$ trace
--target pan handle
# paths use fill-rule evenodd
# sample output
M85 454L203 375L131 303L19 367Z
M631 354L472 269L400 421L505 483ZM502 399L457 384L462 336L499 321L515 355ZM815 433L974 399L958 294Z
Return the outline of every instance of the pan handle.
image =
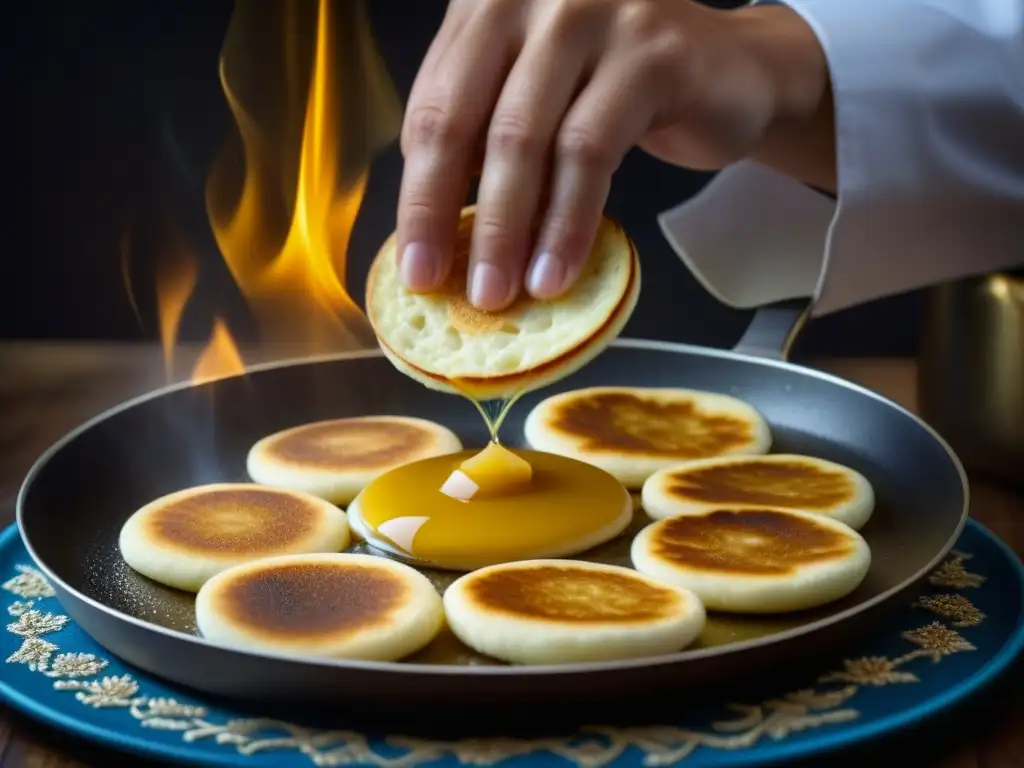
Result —
M802 298L782 301L759 308L741 338L733 347L733 351L743 354L778 360L787 360L792 346L807 321L811 307L811 300Z

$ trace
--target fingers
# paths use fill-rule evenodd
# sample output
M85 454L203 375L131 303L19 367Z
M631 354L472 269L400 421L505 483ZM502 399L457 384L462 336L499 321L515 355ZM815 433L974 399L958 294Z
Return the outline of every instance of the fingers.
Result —
M627 14L609 26L611 6L592 3L532 4L523 0L454 0L417 79L403 128L402 144L406 162L399 199L397 241L400 275L409 290L429 291L439 286L449 269L462 205L484 149L467 283L468 299L480 309L499 310L513 301L523 287L537 299L555 298L569 288L581 272L592 246L614 173L626 152L651 126L658 98L651 90L651 74L633 38L657 38L659 25L651 29L652 10L639 19L647 26L637 32L637 13ZM573 99L598 53L601 60L585 88ZM619 26L630 33L619 40Z
M530 37L510 73L493 112L487 134L486 151L479 187L467 286L468 299L483 310L498 310L512 302L521 290L526 263L532 253L538 215L548 178L552 141L580 82L586 60L587 43L578 26L561 26L553 21L545 31Z
M412 291L431 291L443 281L450 266L460 211L468 190L475 152L506 73L511 55L510 24L491 13L472 13L472 3L466 3L467 10L447 15L443 26L454 28L441 31L430 51L411 94L401 136L405 164L399 196L396 238L399 272L405 286Z
M549 201L537 242L537 251L528 267L525 284L529 293L537 299L555 298L569 288L578 277L590 253L607 199L613 174L625 155L648 128L654 116L653 100L644 97L643 76L622 59L611 58L604 61L575 102L562 123L556 140Z

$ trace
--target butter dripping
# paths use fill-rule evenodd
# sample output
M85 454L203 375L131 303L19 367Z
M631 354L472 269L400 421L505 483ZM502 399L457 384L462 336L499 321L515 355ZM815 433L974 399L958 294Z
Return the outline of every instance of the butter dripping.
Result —
M486 400L480 400L465 392L461 392L463 396L471 402L483 418L492 443L500 444L499 433L502 425L512 407L523 394L518 393L509 398Z

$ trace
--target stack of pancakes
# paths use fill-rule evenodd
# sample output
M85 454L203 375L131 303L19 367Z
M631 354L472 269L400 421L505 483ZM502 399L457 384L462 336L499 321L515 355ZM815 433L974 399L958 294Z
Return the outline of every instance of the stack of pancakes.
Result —
M441 596L425 575L382 550L379 557L346 553L354 529L366 537L350 505L376 478L405 465L462 450L460 438L439 423L403 416L358 417L289 427L254 444L247 459L252 484L222 484L179 491L142 508L126 522L120 540L126 562L145 576L175 588L196 592L197 625L204 638L234 646L276 652L397 661L429 644L445 624L470 648L499 660L519 664L552 664L655 655L683 650L701 634L708 610L739 613L794 612L838 599L855 589L870 568L870 550L860 533L875 505L869 481L845 466L810 457L768 454L773 438L767 421L752 405L725 394L677 388L601 387L558 393L540 402L527 417L524 435L531 448L591 464L640 497L642 529L631 541L632 568L544 556L478 568L458 577ZM466 208L460 227L460 245L448 283L432 294L411 294L399 282L393 238L386 242L370 270L366 310L386 356L398 370L430 388L475 398L514 400L522 393L555 383L592 360L619 334L637 302L641 272L635 248L620 227L605 219L580 281L561 298L542 302L523 296L501 313L480 312L465 300L465 265L474 210Z

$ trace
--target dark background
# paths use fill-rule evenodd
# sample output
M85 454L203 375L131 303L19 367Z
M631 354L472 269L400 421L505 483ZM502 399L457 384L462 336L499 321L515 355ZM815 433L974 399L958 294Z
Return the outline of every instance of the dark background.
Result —
M212 304L227 304L232 330L246 338L245 309L215 251L203 211L202 186L206 171L231 123L217 77L217 58L232 6L230 0L97 0L87 3L61 2L22 4L9 11L2 35L4 184L0 203L5 233L0 280L0 337L144 340L156 338L151 289L145 288L150 251L165 244L167 216L203 255L205 297L198 297L182 326L185 339L203 339L209 334ZM704 292L662 239L654 215L693 194L709 177L670 167L634 151L617 174L608 208L633 236L644 257L644 290L626 334L719 346L730 346L739 336L750 314L725 308ZM916 351L920 297L912 293L814 321L800 344L810 354L906 355ZM368 0L375 33L403 102L444 9L445 0ZM377 161L350 249L348 284L358 299L370 258L391 229L402 158L394 146ZM119 247L130 224L134 232L132 253L142 325L133 312L121 275Z

